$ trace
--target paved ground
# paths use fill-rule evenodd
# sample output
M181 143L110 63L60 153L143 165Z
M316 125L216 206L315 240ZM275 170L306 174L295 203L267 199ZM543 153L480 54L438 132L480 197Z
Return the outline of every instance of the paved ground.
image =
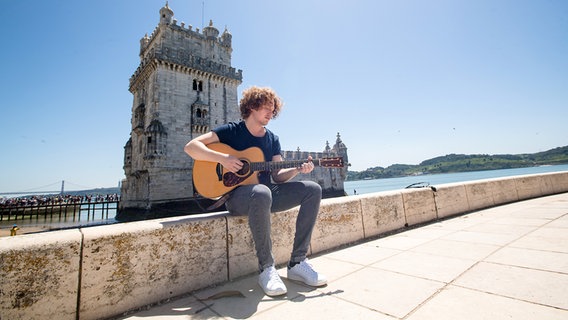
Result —
M210 319L218 318L289 319L452 319L568 319L568 193L515 203L480 211L356 245L312 258L312 264L329 278L329 285L321 288L313 288L287 281L285 269L279 270L288 288L288 294L280 298L271 298L264 295L257 283L257 276L247 277L221 286L200 291L186 297L120 318L125 319ZM198 301L221 292L241 295Z

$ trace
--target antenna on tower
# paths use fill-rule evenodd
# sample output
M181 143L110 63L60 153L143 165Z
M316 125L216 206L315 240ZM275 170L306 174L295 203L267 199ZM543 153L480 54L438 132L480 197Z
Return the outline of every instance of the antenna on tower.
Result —
M206 1L202 1L202 31L204 27L204 2Z

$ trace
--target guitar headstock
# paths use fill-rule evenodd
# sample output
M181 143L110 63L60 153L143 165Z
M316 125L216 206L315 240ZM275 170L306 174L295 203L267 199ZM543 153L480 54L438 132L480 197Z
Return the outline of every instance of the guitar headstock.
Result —
M319 159L320 165L320 166L325 167L340 168L345 166L344 162L342 157L335 157L331 158L325 158Z

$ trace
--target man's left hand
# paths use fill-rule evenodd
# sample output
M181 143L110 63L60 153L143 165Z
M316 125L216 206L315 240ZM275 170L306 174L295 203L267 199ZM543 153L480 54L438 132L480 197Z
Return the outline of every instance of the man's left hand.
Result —
M309 155L307 162L305 162L298 168L298 172L301 173L305 174L309 173L314 170L314 165L312 161L312 157L310 156Z

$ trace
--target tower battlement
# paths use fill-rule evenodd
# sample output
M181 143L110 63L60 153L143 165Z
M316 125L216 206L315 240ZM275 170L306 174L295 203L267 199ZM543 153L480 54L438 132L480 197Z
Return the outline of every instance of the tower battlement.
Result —
M194 70L217 75L242 82L242 71L231 66L232 42L232 36L226 27L219 37L219 31L214 25L211 19L207 27L203 28L202 33L198 28L194 31L191 25L186 28L184 23L178 25L173 12L167 4L160 11L160 22L149 37L146 33L140 41L140 64L129 80L131 93L139 78L145 79L144 73L148 68L155 69L155 64L160 62L168 64L173 68L187 71Z

